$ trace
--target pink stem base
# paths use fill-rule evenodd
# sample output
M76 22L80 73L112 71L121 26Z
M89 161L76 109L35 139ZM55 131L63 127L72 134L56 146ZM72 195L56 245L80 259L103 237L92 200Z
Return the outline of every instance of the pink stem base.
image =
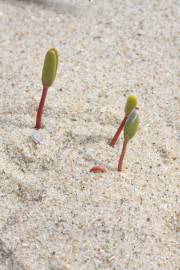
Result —
M123 162L127 147L128 140L126 138L123 143L123 146L119 161L118 166L118 171L122 171Z
M114 147L114 146L118 139L120 135L120 134L124 127L127 119L127 116L125 116L120 125L113 138L109 144L110 146Z
M41 98L39 105L39 106L36 119L36 124L35 128L38 129L42 128L42 115L43 111L46 98L47 94L48 88L47 86L43 86L43 90Z

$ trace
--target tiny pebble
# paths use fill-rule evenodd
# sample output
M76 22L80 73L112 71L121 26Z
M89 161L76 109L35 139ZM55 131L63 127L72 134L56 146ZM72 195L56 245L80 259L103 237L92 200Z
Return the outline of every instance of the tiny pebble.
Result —
M34 161L32 156L27 152L22 152L22 157L24 161L30 163Z
M39 133L35 132L33 132L32 135L32 139L35 144L41 144L43 139L42 138L42 137Z

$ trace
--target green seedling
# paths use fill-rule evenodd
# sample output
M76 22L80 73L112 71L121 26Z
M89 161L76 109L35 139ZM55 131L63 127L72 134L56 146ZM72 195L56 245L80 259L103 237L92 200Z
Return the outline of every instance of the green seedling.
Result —
M110 146L114 147L114 146L118 139L120 135L120 134L124 127L127 119L130 114L134 108L135 109L137 106L137 98L134 96L132 95L128 97L126 102L125 109L125 114L124 118L120 124L120 125L118 129L115 134L110 143Z
M38 129L42 128L42 115L46 98L49 87L51 87L56 77L57 70L58 64L58 53L56 49L52 48L47 52L45 57L44 64L42 72L42 78L43 90L37 114L36 120L36 124L35 128Z
M128 142L133 138L136 133L138 129L139 123L139 117L136 109L134 109L129 115L126 122L124 130L124 139L123 146L119 161L118 166L118 171L122 171L122 167L125 154L127 147Z

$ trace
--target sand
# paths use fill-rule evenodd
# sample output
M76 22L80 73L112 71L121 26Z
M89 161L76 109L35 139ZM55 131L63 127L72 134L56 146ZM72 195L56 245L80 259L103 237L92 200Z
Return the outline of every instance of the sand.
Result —
M171 0L134 1L130 0L58 1L26 1L0 0L0 46L1 50L0 59L0 205L0 270L155 270L178 270L178 238L180 217L178 203L178 145L180 137L178 117L179 113L178 60L178 2ZM124 114L124 105L129 94L138 96L141 128L129 144L122 174L117 172L117 165L123 140L123 135L115 147L111 148L108 144L109 139L113 136ZM57 77L53 87L49 89L43 120L44 128L38 131L34 129L37 110L42 88L41 81L41 73L45 52L52 47L56 47L60 55L60 63ZM105 174L97 174L89 173L90 168L98 163L105 164L109 172ZM40 142L33 142L32 136Z

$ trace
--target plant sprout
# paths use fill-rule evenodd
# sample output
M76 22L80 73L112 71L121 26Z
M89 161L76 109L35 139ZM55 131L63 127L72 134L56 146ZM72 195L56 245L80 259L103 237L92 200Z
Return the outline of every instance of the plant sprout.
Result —
M97 173L106 173L108 171L106 167L102 165L97 165L93 167L90 169L90 172Z
M137 107L137 98L134 96L132 95L128 97L126 102L125 109L125 114L124 118L121 123L118 129L115 134L110 143L110 146L114 147L114 146L118 139L120 135L120 134L124 127L127 119L129 115L132 111L134 109Z
M119 161L118 166L118 171L122 171L122 167L125 154L128 142L133 138L136 133L138 129L139 123L139 117L136 109L134 109L129 115L125 124L124 133L124 139L123 146Z
M42 115L46 98L48 90L49 87L52 86L56 76L58 64L58 53L56 49L52 48L47 52L45 57L44 64L42 72L42 78L43 90L37 114L36 120L36 124L35 128L38 129L42 128Z

